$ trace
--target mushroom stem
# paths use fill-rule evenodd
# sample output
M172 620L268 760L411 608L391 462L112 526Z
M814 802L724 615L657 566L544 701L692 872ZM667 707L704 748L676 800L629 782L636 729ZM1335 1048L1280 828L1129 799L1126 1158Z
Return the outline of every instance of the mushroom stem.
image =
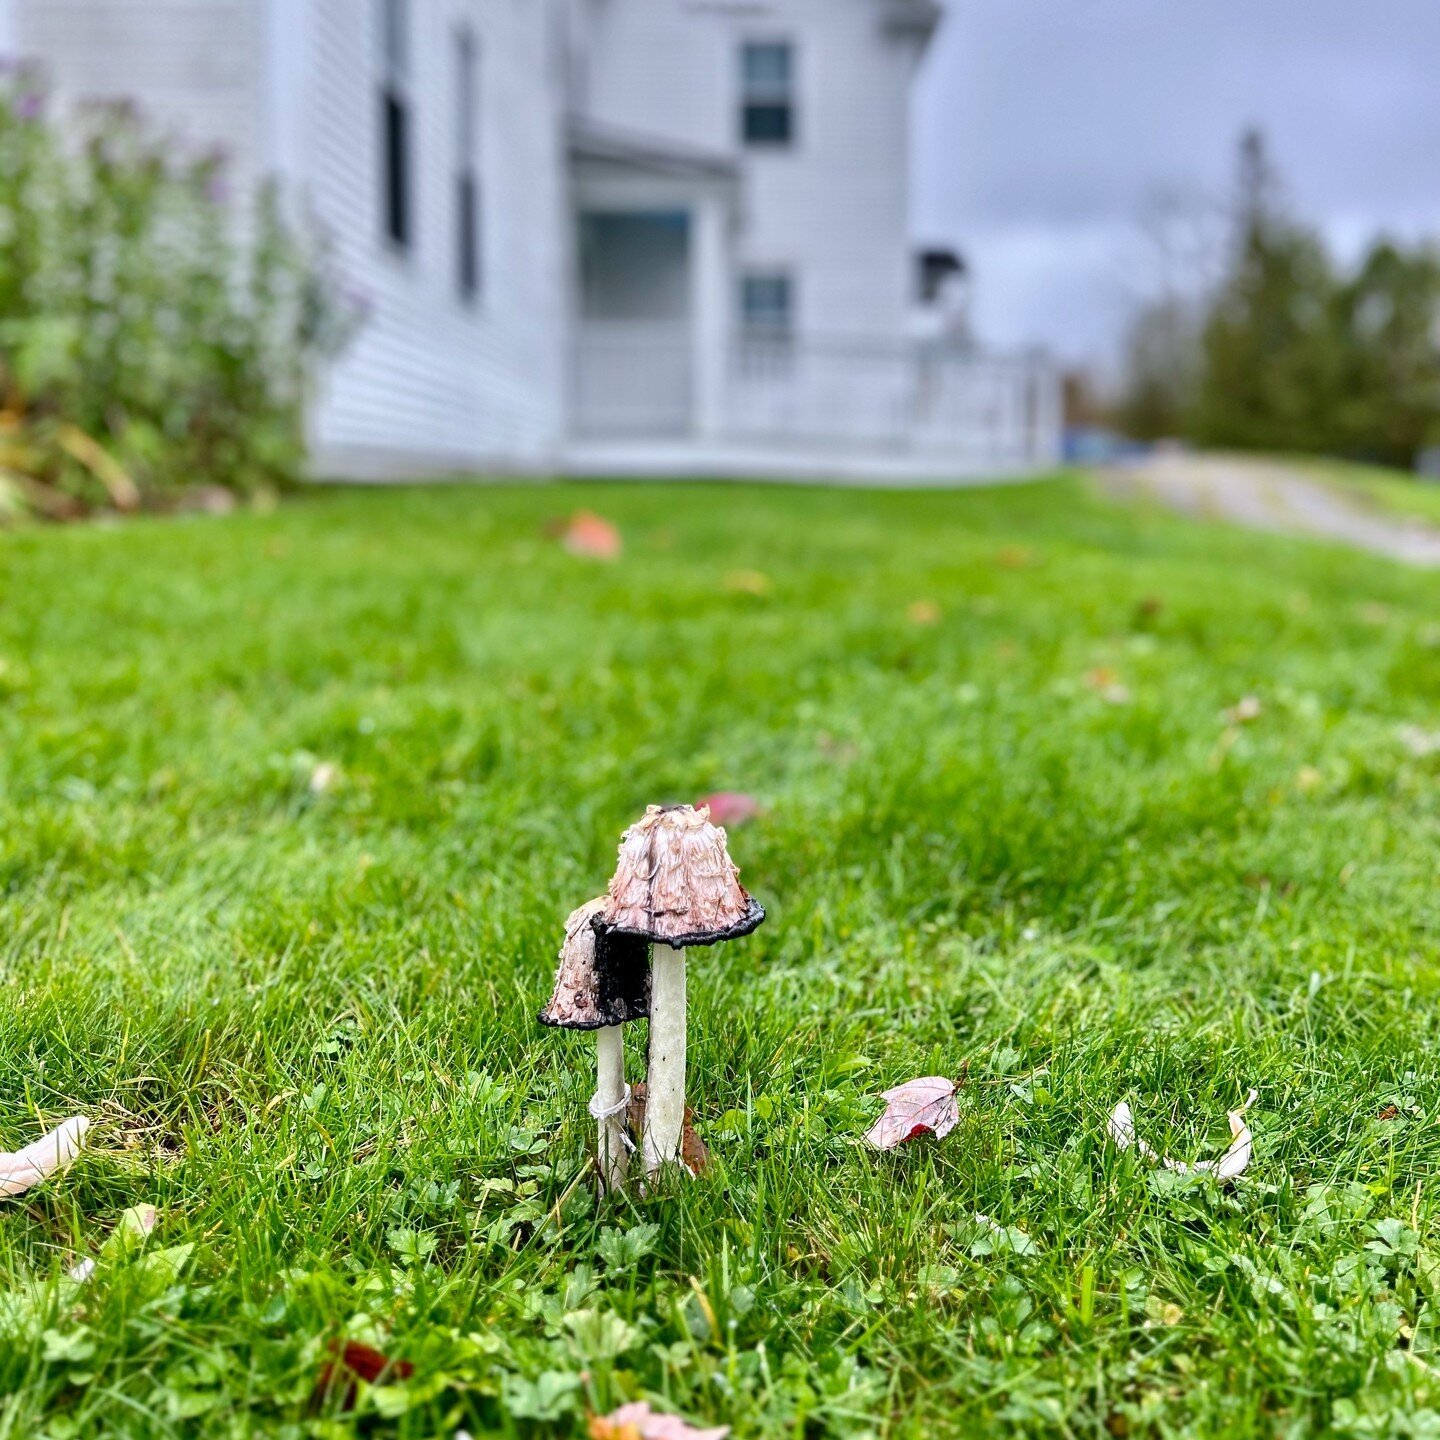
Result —
M644 1160L647 1175L655 1173L663 1163L681 1162L686 1083L686 951L659 944L654 947L646 1106L644 1128Z
M606 1189L619 1190L625 1185L628 1159L625 1146L626 1116L622 1027L616 1025L597 1030L597 1088L593 1108L598 1120L598 1164L602 1183Z

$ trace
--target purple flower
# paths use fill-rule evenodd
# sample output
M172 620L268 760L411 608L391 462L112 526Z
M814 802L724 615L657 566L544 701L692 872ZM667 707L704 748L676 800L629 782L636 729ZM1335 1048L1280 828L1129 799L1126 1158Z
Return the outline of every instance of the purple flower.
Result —
M13 103L13 114L22 121L34 121L42 115L45 103L43 94L37 91L26 90L17 95Z
M362 319L369 317L375 307L374 299L369 293L354 286L345 286L341 298L344 305L355 317Z

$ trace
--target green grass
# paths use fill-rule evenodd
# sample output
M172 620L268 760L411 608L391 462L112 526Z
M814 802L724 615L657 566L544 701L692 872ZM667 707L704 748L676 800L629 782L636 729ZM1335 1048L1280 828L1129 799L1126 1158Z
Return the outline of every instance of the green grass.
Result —
M1060 480L998 491L900 495L688 486L319 494L265 515L0 535L0 1141L16 1146L72 1111L97 1117L94 1144L67 1175L0 1210L0 1436L583 1436L587 1414L638 1396L746 1437L1436 1434L1439 1423L1438 755L1413 755L1401 728L1440 726L1435 578L1339 550L1113 507ZM598 1201L585 1175L593 1043L538 1027L565 914L605 885L621 830L648 801L753 791L767 813L731 833L732 851L771 919L752 939L696 955L691 970L692 1099L716 1160L711 1174L649 1195ZM1148 1138L1189 1159L1224 1149L1226 1110L1254 1084L1255 1163L1234 1189L1149 1169L1104 1140L1108 1109L1128 1097ZM883 1156L858 1143L888 1085L969 1069L954 1133ZM161 1207L157 1246L191 1246L184 1264L112 1259L79 1294L58 1278L141 1203ZM414 1363L405 1383L311 1399L328 1342L343 1332ZM585 505L619 522L628 546L618 566L574 559L543 534L544 519ZM1251 693L1261 716L1235 727L1221 713ZM734 571L763 571L768 595L726 585ZM321 761L342 777L321 795L308 782ZM643 1024L629 1038L632 1079L643 1067Z

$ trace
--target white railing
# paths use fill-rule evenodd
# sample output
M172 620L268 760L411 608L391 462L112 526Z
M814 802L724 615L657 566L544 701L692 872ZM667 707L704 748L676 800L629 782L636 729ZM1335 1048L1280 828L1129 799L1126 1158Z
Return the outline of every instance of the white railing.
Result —
M572 386L574 430L584 438L677 438L693 434L695 418L694 349L689 329L683 322L586 322L579 327Z
M1057 377L1042 357L999 357L939 342L876 342L764 336L738 337L707 376L683 330L657 335L650 326L581 326L577 352L575 427L578 438L675 439L817 453L831 451L1011 469L1051 464L1058 457L1060 416Z

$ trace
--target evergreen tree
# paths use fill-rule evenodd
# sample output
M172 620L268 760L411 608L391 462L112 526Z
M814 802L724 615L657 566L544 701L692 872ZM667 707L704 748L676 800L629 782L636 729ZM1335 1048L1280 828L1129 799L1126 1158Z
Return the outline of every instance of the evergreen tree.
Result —
M1328 450L1340 439L1335 413L1346 370L1343 340L1334 322L1339 288L1328 255L1318 237L1288 216L1260 134L1250 131L1242 141L1236 234L1229 272L1211 309L1201 339L1201 374L1190 432L1201 443L1242 448Z

